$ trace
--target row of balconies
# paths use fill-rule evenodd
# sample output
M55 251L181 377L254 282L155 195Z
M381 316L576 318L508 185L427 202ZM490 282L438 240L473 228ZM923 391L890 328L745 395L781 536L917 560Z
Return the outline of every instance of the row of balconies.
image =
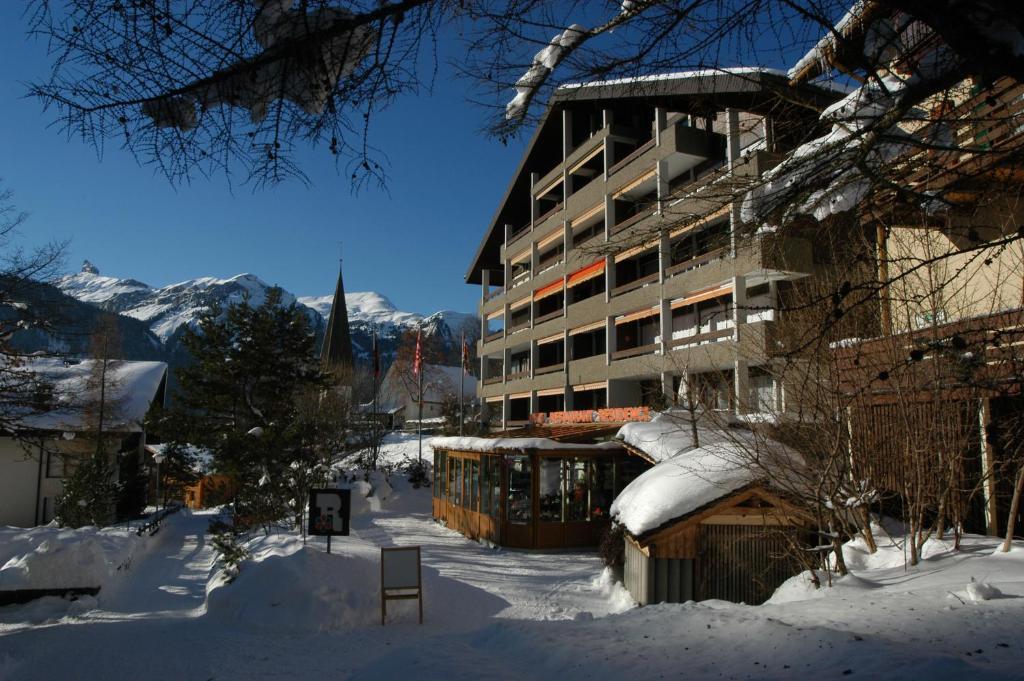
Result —
M574 374L573 366L579 368L580 380L591 381L602 366L609 367L613 374L624 375L649 372L651 357L663 356L670 365L675 360L668 356L676 352L692 353L697 347L715 363L736 353L735 343L742 338L749 346L744 352L752 356L768 356L769 348L765 335L768 325L776 319L774 287L766 285L752 289L767 288L769 292L750 297L739 307L733 304L733 295L727 286L677 301L664 300L657 306L606 319L601 323L561 331L543 339L511 339L502 347L484 344L481 354L483 385L489 385L536 379L566 372ZM723 344L733 348L724 352L707 353L708 346ZM555 385L564 383L564 377L553 376ZM623 371L615 371L614 366L624 364Z

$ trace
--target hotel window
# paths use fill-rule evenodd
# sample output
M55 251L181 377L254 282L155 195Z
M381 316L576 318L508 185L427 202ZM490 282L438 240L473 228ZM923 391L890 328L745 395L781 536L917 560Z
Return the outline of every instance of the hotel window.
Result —
M516 524L528 524L532 518L532 498L531 463L528 456L514 456L508 458L509 466L509 484L506 513L508 522Z

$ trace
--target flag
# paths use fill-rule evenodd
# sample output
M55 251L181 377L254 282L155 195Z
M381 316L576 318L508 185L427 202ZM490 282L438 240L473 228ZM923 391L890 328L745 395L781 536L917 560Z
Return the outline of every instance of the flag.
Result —
M422 359L421 336L421 330L417 329L417 336L413 366L414 375L420 375L422 368Z
M463 332L462 339L461 357L462 359L462 368L464 373L469 373L470 362L469 349L465 339L465 335Z
M373 374L375 378L379 378L381 366L380 365L380 355L378 341L375 331L374 330L372 337L372 358Z

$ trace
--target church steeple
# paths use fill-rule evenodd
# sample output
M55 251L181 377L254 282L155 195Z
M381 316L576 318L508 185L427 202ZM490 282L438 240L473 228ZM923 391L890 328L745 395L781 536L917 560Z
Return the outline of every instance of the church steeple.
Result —
M338 279L321 351L321 362L326 367L344 367L351 368L353 364L353 356L342 274L341 262L339 260L339 270Z

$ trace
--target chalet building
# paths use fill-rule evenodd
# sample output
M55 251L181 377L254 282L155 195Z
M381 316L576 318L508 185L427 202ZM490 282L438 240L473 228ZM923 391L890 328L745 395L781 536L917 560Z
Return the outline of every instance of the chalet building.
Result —
M394 362L380 383L377 415L386 427L400 428L407 422L415 422L422 417L424 423L443 421L443 408L446 400L458 400L461 390L467 411L476 398L477 382L475 377L464 373L461 367L424 364L422 406L421 410L418 380L412 373L409 367L399 362Z
M954 487L966 502L950 504L949 520L973 532L1005 533L1017 463L1024 444L1024 398L1020 389L1024 372L1024 250L1022 244L1024 168L1019 151L1024 140L1024 84L1006 77L986 84L969 77L935 95L921 107L932 112L933 123L907 125L920 140L931 140L941 130L957 149L947 152L924 148L892 165L891 184L943 198L941 206L922 206L921 200L890 191L878 191L856 211L866 233L873 235L877 280L885 283L878 301L879 332L839 345L835 350L836 373L841 387L850 397L851 458L859 478L869 480L893 497L922 468L955 478ZM900 30L896 37L901 49L882 70L902 79L946 46L924 22L911 21L883 3L871 1L855 5L840 24L790 70L791 83L801 86L829 69L856 74L862 66L860 50L872 22L888 20ZM1017 518L1017 532L1024 532L1024 513Z
M52 391L53 408L43 412L27 414L18 421L17 432L0 433L0 525L27 527L51 522L55 514L55 502L63 490L64 479L73 469L76 457L94 454L97 423L92 411L95 407L90 396L97 391L90 383L94 360L69 363L59 359L37 358L26 362L25 370L41 378ZM109 365L104 429L109 456L123 466L140 466L144 461L146 438L143 422L152 405L164 404L168 366L162 362L116 361Z
M740 412L780 406L785 397L770 369L771 334L780 295L793 283L818 268L812 240L766 234L741 236L738 230L739 200L732 201L733 189L765 173L818 122L809 109L792 104L802 98L820 109L838 97L834 92L807 83L792 88L784 76L762 68L671 74L645 80L597 82L557 90L472 260L465 281L481 286L480 395L493 424L508 428L525 424L532 414L660 404L688 385L700 391L706 403ZM788 104L776 96L779 88L787 90Z

